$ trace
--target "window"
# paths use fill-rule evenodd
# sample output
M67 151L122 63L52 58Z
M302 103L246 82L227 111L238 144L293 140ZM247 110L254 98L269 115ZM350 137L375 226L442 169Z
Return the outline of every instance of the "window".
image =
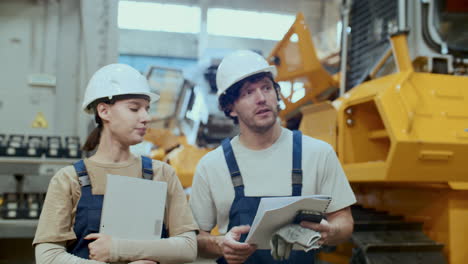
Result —
M201 11L199 7L196 7L184 5L164 4L148 2L119 1L118 16L118 22L119 28L154 31L160 31L184 33L199 33L200 29L200 21Z
M209 8L207 14L207 30L208 34L228 36L272 40L281 40L293 23L295 19L295 15L286 15L271 13L239 10L216 8Z
M305 90L304 83L299 81L292 82L288 81L283 81L285 82L279 82L280 87L280 91L283 97L288 98L291 103L295 103L301 99L305 96ZM284 103L280 100L280 106L283 110L285 107Z

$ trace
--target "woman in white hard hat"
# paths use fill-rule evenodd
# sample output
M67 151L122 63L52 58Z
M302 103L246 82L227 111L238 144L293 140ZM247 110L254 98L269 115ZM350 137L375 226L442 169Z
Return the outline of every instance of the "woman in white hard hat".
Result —
M95 73L87 86L82 107L85 112L93 114L98 125L90 134L83 148L87 151L97 150L94 155L62 169L53 177L50 183L33 244L36 252L36 260L38 264L70 263L95 263L110 262L153 263L160 262L183 263L193 261L196 257L196 242L195 233L197 229L180 183L173 169L167 164L144 157L137 157L131 154L129 146L142 142L150 117L148 113L149 106L159 98L158 94L151 93L146 79L137 71L128 65L120 64L111 64L102 68ZM163 236L164 239L152 241L141 241L125 240L98 233L107 173L167 182L167 195Z

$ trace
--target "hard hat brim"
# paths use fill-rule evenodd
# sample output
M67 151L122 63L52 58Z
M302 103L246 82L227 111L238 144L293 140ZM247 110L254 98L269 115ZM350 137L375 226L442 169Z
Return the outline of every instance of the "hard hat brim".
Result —
M149 97L150 99L150 104L152 104L159 100L160 96L158 94L149 92L140 92L135 94L144 95L145 95ZM92 103L97 100L102 99L100 98L96 99L91 102L88 102L82 106L83 110L88 114L94 114L93 109L90 109L89 106ZM124 94L116 94L118 95L113 95L115 96L122 95ZM103 96L102 98L104 98Z
M218 97L224 94L235 84L244 79L259 73L266 72L270 72L272 75L274 80L275 77L276 79L277 71L276 66L270 65L270 66L258 70L253 72L249 72L249 73L239 77L240 78L235 79L232 83L228 88L221 92L218 92Z

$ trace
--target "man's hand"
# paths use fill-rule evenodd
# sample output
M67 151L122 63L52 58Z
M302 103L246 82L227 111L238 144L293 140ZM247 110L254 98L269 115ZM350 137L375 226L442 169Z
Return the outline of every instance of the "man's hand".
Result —
M222 248L224 257L229 264L241 264L251 255L252 255L257 248L256 246L245 243L238 242L242 234L248 233L250 229L250 226L236 226L231 229L224 237L222 241Z
M335 212L327 213L326 217L327 220L323 219L319 224L311 222L303 221L300 223L303 227L311 229L321 233L321 238L318 243L321 245L325 244L328 245L336 245L343 242L347 241L350 237L353 231L354 221L351 212L350 207L346 207Z
M337 228L330 224L327 220L324 219L319 223L310 222L306 221L302 221L300 224L302 227L314 230L318 232L320 232L321 236L320 240L317 242L320 246L325 244L329 245L333 245L334 238L338 232Z
M89 257L92 261L93 260L104 262L109 262L110 258L110 254L111 242L112 241L111 236L110 236L103 234L97 233L93 233L88 235L83 239L90 240L95 240L88 245L89 251L90 252Z

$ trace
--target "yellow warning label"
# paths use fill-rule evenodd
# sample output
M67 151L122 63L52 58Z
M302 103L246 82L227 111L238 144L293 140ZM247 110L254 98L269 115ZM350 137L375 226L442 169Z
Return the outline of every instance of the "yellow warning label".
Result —
M43 113L42 112L38 112L35 118L32 123L32 128L48 128L48 123Z

